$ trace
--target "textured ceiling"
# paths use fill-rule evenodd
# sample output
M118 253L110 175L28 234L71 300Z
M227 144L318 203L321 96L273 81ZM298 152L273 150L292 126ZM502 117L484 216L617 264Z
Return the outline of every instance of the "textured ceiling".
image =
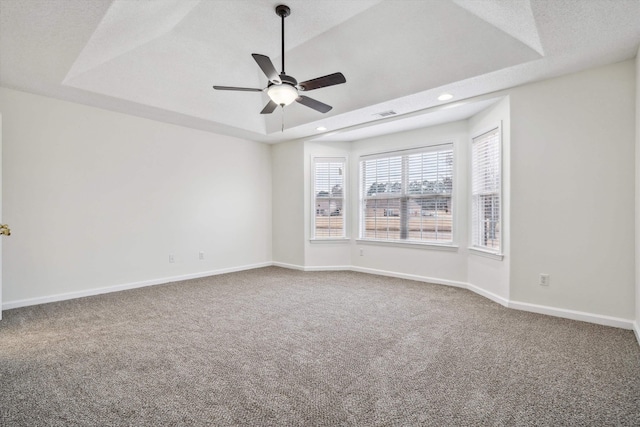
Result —
M513 86L633 57L640 41L640 0L314 0L287 0L292 12L286 20L286 72L301 81L340 71L346 76L347 84L319 89L305 94L335 107L325 115L295 103L270 115L258 114L268 100L265 93L214 91L212 85L264 88L268 82L252 58L251 53L267 54L280 72L280 19L273 10L279 1L259 0L0 0L0 85L200 129L266 142L314 137L318 126L326 127L326 140L346 140L373 135L467 115L479 108L466 105L462 110L435 108L444 104L436 99L444 91L456 95L450 104ZM391 109L397 113L392 119L381 119L377 113ZM432 111L437 115L420 121L419 117Z

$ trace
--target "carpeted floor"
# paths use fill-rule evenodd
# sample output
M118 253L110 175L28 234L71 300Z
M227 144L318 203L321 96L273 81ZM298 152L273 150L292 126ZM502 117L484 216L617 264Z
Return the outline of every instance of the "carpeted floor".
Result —
M369 426L468 426L475 425L498 426L636 426L640 425L640 347L631 331L510 310L465 290L352 272L299 272L273 267L6 311L0 325L0 426L173 426L180 425L321 426L346 425Z

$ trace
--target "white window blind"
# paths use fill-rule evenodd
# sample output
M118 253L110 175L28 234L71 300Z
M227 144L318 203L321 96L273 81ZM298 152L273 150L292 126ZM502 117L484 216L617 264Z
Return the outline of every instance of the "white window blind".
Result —
M360 238L366 240L403 241L444 244L452 242L453 233L452 207L453 185L453 144L448 143L435 147L425 147L424 149L389 153L383 157L379 155L363 158L360 162L361 201L360 206Z
M314 174L314 180L313 184L314 190L314 206L312 238L317 239L345 238L345 227L345 172L346 158L314 158L313 162Z
M472 213L472 246L498 253L501 251L501 156L500 127L480 135L472 139L472 189L471 193Z

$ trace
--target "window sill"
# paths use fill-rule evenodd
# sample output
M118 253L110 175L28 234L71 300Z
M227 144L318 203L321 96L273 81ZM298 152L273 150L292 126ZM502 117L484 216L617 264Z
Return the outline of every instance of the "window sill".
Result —
M321 239L317 238L308 239L311 244L343 244L348 243L352 240L349 238L325 238Z
M458 252L458 246L453 244L441 244L425 243L409 242L389 241L377 240L361 239L357 239L356 242L358 244L397 247L410 248L430 250L436 250L454 252Z
M502 261L504 257L504 254L489 251L473 247L469 247L471 248L468 248L471 254L480 256L496 260Z

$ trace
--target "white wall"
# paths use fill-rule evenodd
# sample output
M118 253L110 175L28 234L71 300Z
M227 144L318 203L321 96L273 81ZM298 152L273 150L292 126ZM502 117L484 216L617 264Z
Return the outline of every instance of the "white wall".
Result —
M13 235L4 241L3 295L5 304L69 293L75 294L101 288L269 263L271 258L271 163L269 146L6 89L0 89L0 112L3 118L3 219L11 225ZM174 254L176 263L169 263L169 254ZM204 251L205 259L199 261L199 251Z
M466 168L458 161L454 166L455 170L454 181L456 198L454 202L454 239L459 248L455 250L434 249L425 247L395 246L363 242L359 242L351 247L351 260L355 269L374 270L431 279L435 283L464 284L467 280L467 212L464 199L467 175ZM465 160L468 143L467 120L452 123L352 142L351 161L351 191L352 197L351 212L352 234L355 239L358 235L358 164L360 156L397 149L409 148L448 142L454 142L455 159L460 159L459 153Z
M504 192L504 257L502 261L480 257L467 250L468 226L467 185L459 188L456 206L457 252L356 242L351 244L351 264L356 270L385 272L451 284L469 284L477 291L513 307L610 324L627 325L636 317L635 273L634 238L635 211L634 158L636 138L636 70L634 61L627 61L514 88L498 93L504 100L465 122L459 122L353 142L350 152L352 206L351 211L352 237L357 238L358 157L363 154L417 146L454 139L456 144L458 166L467 165L469 138L475 131L500 120L503 126ZM543 287L537 284L540 272L550 274L550 286ZM458 184L468 179L466 167L455 171Z
M273 187L272 186L273 202L272 224L273 230L273 261L278 264L300 268L304 265L305 228L305 189L304 143L293 141L279 144L272 146Z
M628 319L634 319L634 204L635 74L632 60L515 88L509 91L511 110L511 300ZM550 287L538 286L539 273L550 273Z
M635 154L635 330L637 339L640 343L640 46L636 55L635 68L636 74L635 78L636 88L635 117L636 131Z
M2 261L2 250L4 237L0 235L0 319L2 319L2 304L3 300L2 287L2 274L3 270ZM3 133L2 128L2 115L0 110L0 166L2 161L2 137ZM4 223L2 216L2 180L0 175L0 223Z
M634 177L640 161L640 92L635 91L638 68L632 60L503 91L509 99L470 120L343 144L289 142L271 146L212 134L0 88L0 113L3 119L3 220L12 226L13 235L4 241L4 303L122 284L271 263L305 268L352 265L356 269L427 278L440 283L476 285L482 290L515 302L626 319L640 319L640 269L635 269L640 239L631 232L640 216L640 176ZM350 245L309 243L310 156L350 152L351 238L357 237L358 163L359 155L454 140L460 165L468 160L468 141L474 128L510 115L510 131L505 128L510 188L505 194L507 224L504 261L485 259L467 253L468 215L466 199L467 168L456 168L458 195L456 202L457 251L385 246L352 241ZM539 272L552 275L549 288L537 285ZM198 260L198 251L205 251L205 261ZM169 253L175 254L176 263L168 263Z
M502 246L501 251L503 256L501 260L481 255L473 251L469 251L468 264L468 282L475 287L499 297L501 301L508 300L510 295L510 285L509 281L510 273L510 197L511 190L510 183L510 165L511 125L509 97L505 97L495 105L483 111L469 119L469 139L496 126L501 124L502 136L502 213ZM468 189L471 185L469 176Z

